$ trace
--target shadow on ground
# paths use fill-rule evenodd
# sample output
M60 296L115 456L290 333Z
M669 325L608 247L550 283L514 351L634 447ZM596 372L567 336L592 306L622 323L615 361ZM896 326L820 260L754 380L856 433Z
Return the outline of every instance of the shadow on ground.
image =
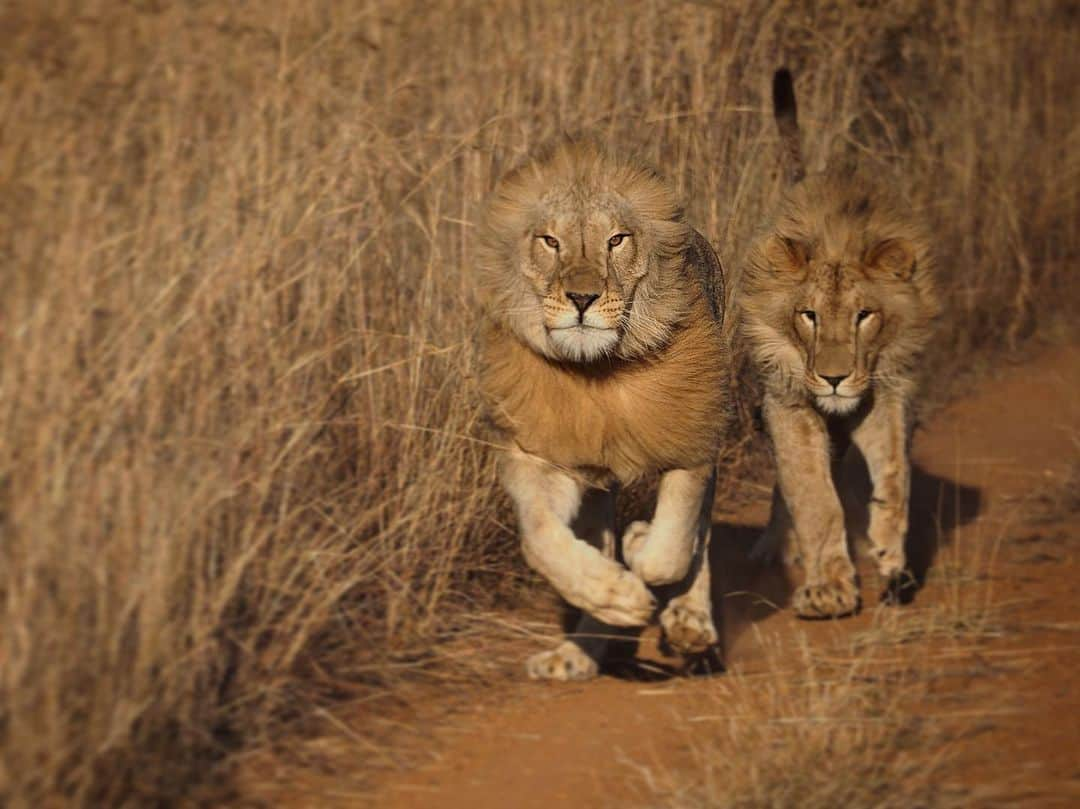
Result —
M710 558L714 615L723 648L683 665L639 657L639 631L610 627L613 640L601 669L605 674L626 680L657 681L687 674L712 674L723 670L723 649L732 649L741 634L787 607L796 582L780 563L766 564L750 559L750 551L765 526L718 522L713 524ZM913 585L904 592L903 604L912 601L924 585L941 549L949 545L957 528L975 519L981 508L980 490L926 472L916 465L912 470L909 527L906 550ZM862 546L866 533L871 486L865 462L856 450L849 451L842 470L845 513L848 533L857 549ZM571 633L581 613L569 608L564 616L564 629Z
M787 607L796 583L780 563L764 564L749 559L749 553L764 527L714 523L711 559L713 574L713 601L718 627L722 621L725 648L731 648L739 636L754 624ZM949 545L957 528L974 520L979 514L982 498L979 490L929 473L913 465L906 551L912 586L904 590L901 603L910 603L923 587L941 549ZM861 455L854 449L848 453L842 470L845 514L848 533L857 552L865 544L871 488L868 471Z

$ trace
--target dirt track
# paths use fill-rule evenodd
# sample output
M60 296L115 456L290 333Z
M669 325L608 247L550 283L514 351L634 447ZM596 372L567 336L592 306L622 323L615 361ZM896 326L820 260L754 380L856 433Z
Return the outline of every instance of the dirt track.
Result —
M1060 502L1069 475L1075 473L1080 433L1080 348L1055 348L1034 361L1007 369L935 416L916 436L911 539L917 563L929 568L928 584L906 610L928 609L946 597L936 571L945 559L980 559L1005 627L1000 637L935 641L923 650L980 662L984 674L955 677L941 687L971 715L986 714L976 731L958 741L960 754L947 775L976 796L991 787L1028 805L1068 805L1080 797L1080 630L1074 608L1080 547L1075 511ZM522 680L476 696L469 706L431 729L431 762L419 769L387 773L380 780L377 805L396 808L606 807L642 796L622 761L657 762L666 767L685 767L687 722L725 679L722 675L709 679L664 678L648 683L606 676L586 684L538 684ZM715 569L720 572L726 665L730 671L769 674L762 667L763 649L770 643L792 643L804 632L812 648L825 650L873 624L874 608L850 620L818 623L799 621L783 608L788 587L779 571L755 569L744 555L764 519L767 503L740 514L716 512ZM877 600L875 577L863 566L863 603L873 606ZM646 634L642 654L656 654L654 636ZM1044 493L1056 493L1054 503L1042 502ZM997 665L995 661L1023 661L1017 665Z

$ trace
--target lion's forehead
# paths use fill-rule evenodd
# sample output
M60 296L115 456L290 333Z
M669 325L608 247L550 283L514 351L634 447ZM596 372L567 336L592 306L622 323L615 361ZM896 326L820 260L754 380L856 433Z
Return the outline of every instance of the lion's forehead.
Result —
M846 313L853 314L862 308L870 307L879 308L886 302L888 297L883 290L856 265L832 264L820 268L805 281L800 291L800 295L808 304L813 304L816 309L837 314Z
M539 200L535 212L538 219L571 229L608 229L611 225L623 223L634 218L632 206L622 197L612 192L600 191L591 192L583 189L554 189Z

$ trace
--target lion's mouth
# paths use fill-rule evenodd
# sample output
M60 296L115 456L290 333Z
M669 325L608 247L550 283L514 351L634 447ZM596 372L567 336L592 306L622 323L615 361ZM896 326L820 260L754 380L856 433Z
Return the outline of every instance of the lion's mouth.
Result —
M861 395L847 395L833 392L828 394L814 394L818 408L827 413L842 415L852 413L859 407L862 397Z
M616 329L579 324L550 328L549 333L554 346L565 358L576 361L592 360L608 354L614 350L619 340Z

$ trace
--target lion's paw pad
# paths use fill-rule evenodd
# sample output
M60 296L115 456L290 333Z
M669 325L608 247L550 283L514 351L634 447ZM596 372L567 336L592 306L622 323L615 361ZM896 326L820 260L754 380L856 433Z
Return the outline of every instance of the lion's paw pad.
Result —
M716 645L718 638L712 616L708 610L674 600L670 603L660 616L660 621L667 644L676 652L683 655L699 654Z
M533 655L526 661L526 668L530 680L580 681L595 678L598 673L598 664L575 644L567 642L552 650Z
M793 599L793 607L799 616L807 618L818 618L841 617L856 613L860 605L859 593L855 580L851 577L821 583L807 584L797 590Z

